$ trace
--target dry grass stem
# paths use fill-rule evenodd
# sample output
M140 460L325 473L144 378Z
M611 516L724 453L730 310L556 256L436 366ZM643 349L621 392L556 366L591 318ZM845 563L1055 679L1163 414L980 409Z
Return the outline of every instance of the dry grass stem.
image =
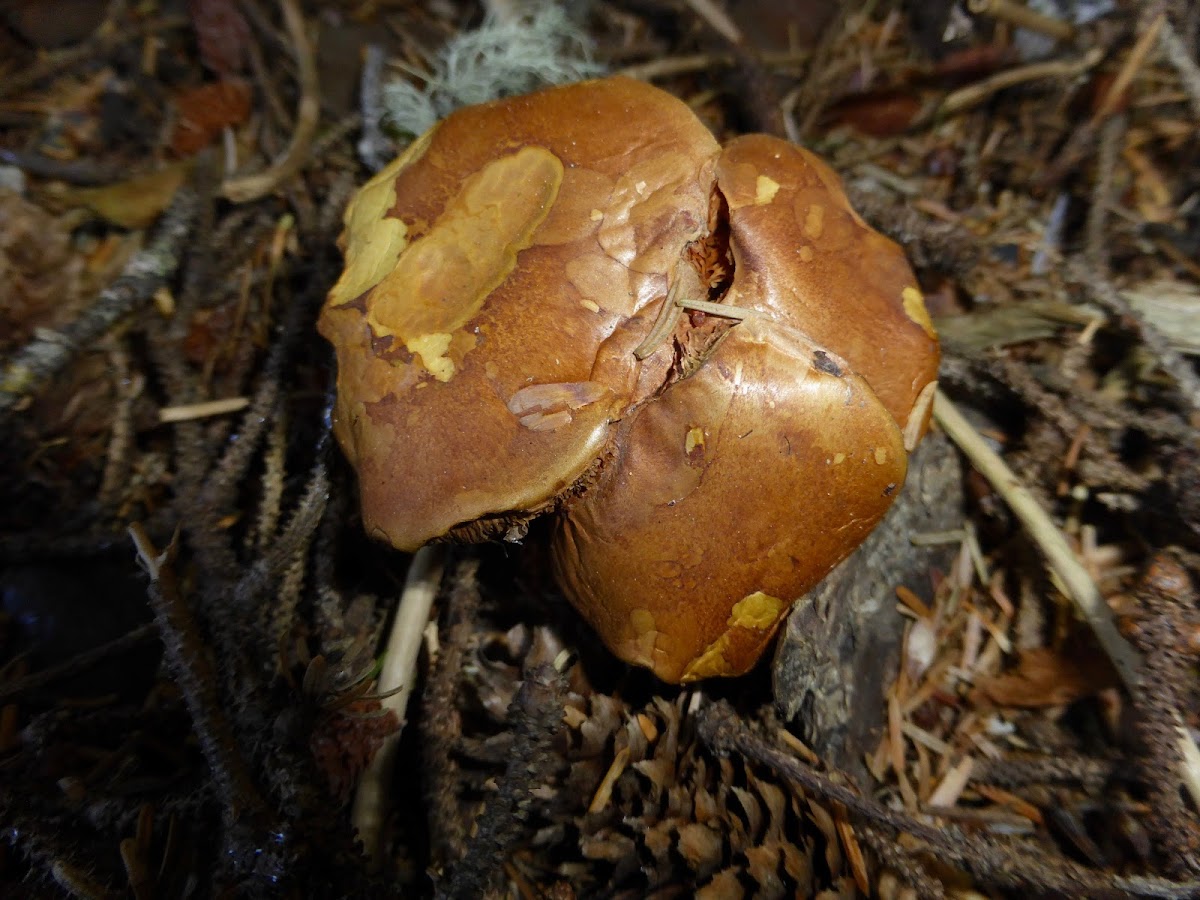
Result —
M1013 510L1046 558L1048 564L1081 616L1091 628L1129 690L1135 694L1138 688L1139 655L1118 631L1112 612L1100 592L1062 533L1036 499L948 398L940 390L934 400L934 419Z
M988 16L1015 26L1044 34L1057 40L1069 40L1075 35L1075 29L1071 24L1060 19L1039 12L1015 0L968 0L967 6L970 12L976 15Z
M249 405L249 399L245 397L233 397L223 399L207 401L176 406L162 407L159 411L159 422L165 424L170 424L218 416L241 411Z
M1076 59L1055 60L1033 63L1004 71L951 93L945 97L932 115L932 120L937 121L973 109L986 102L998 92L1018 85L1041 80L1065 80L1078 77L1096 67L1104 58L1104 50L1094 47Z
M426 624L442 580L444 550L437 546L426 546L417 551L412 558L383 654L383 663L376 690L382 696L381 703L384 709L394 712L403 726L410 697L415 684L418 657ZM389 736L376 753L359 781L351 814L351 822L373 865L381 866L383 862L380 840L385 819L390 810L392 782L397 748L402 730Z

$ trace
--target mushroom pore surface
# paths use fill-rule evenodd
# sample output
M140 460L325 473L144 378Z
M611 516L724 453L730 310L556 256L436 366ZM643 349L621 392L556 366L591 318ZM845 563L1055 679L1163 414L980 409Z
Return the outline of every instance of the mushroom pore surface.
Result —
M346 211L341 243L347 263L323 310L318 327L336 348L339 375L334 432L358 474L364 524L373 535L410 552L430 540L520 537L532 516L552 514L555 574L566 595L617 655L674 682L742 673L754 664L790 606L857 545L880 519L904 480L906 455L926 429L938 359L938 344L913 274L898 247L868 227L849 207L836 175L811 153L770 136L741 136L722 148L684 103L649 85L613 77L466 108L442 121L360 190Z

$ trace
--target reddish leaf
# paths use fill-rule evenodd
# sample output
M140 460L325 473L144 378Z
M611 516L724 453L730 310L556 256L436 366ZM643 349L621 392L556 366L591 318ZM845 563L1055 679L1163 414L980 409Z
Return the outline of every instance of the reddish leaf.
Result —
M1070 703L1116 685L1118 681L1115 670L1101 651L1092 646L1079 646L1056 651L1049 648L1034 648L1021 653L1017 666L1004 674L980 680L977 688L995 703L1002 706L1029 707L1057 706Z
M350 704L342 713L332 713L319 719L310 736L309 748L319 771L323 774L331 792L339 801L346 802L359 778L387 737L399 730L400 722L393 710L380 714L380 703L374 700L361 700Z
M250 89L245 82L238 80L227 80L187 90L177 96L175 100L177 118L170 143L171 150L178 156L190 156L209 144L225 127L239 125L248 118L251 104Z
M830 126L848 125L865 134L876 137L885 137L900 134L910 126L922 109L922 100L911 91L889 89L852 95L833 105L828 112Z

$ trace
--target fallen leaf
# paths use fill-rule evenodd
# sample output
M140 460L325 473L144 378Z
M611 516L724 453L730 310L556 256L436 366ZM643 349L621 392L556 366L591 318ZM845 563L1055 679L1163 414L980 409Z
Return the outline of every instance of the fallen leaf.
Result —
M251 94L249 86L242 80L225 80L186 90L175 97L177 118L170 142L171 150L178 156L190 156L209 144L227 127L239 125L247 120L251 107Z
M1200 357L1200 291L1191 283L1164 278L1132 286L1122 291L1124 297L1135 311L1160 331L1178 351Z
M900 134L907 130L923 109L923 101L919 96L907 90L888 89L852 95L839 101L828 110L828 126L847 125L864 134L875 137L886 137Z
M1026 707L1042 707L1068 704L1118 684L1117 672L1099 649L1089 645L1058 649L1035 648L1021 652L1016 667L1000 675L982 679L977 684L978 690L994 703L1003 706Z
M151 224L171 202L176 192L186 178L190 163L184 162L169 165L154 172L98 188L68 188L59 196L67 204L86 207L109 222L130 229L141 229Z

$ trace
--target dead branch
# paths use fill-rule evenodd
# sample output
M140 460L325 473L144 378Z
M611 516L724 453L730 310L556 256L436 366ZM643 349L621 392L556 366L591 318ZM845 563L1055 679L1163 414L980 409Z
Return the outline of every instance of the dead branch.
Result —
M203 753L209 765L226 814L226 825L232 824L247 813L266 820L266 806L252 778L216 692L217 679L191 613L179 592L173 571L174 542L163 552L159 552L141 526L136 523L129 528L140 561L150 578L150 597L169 666L184 695Z
M860 796L849 788L813 770L796 758L771 745L753 732L724 700L705 706L699 717L698 728L701 739L717 753L738 752L784 777L796 787L825 800L841 803L853 819L912 836L923 846L910 851L916 857L956 864L988 885L1024 891L1103 894L1115 889L1141 897L1182 898L1200 890L1200 880L1175 882L1157 877L1119 876L1092 871L1065 858L1051 855L1033 844L969 834L945 823L939 827Z
M447 598L444 622L439 641L439 651L425 686L420 722L422 741L422 758L426 779L425 792L430 839L436 862L441 868L465 854L467 831L458 797L458 764L453 754L463 729L458 686L466 656L466 644L477 624L475 620L480 599L477 581L478 561L470 560L460 562Z
M561 729L567 682L563 675L567 660L561 656L553 665L543 663L529 672L509 707L508 718L514 741L498 793L487 805L478 820L464 856L453 868L448 884L438 885L437 896L449 898L484 897L504 872L499 863L509 857L533 805L532 790L545 782L557 760L550 752L552 738Z
M14 354L6 363L0 375L0 417L13 412L18 406L69 365L74 358L120 322L145 308L158 288L176 272L203 200L193 187L185 185L178 192L164 215L148 246L133 256L119 279L101 293L77 319L61 329L42 333Z

